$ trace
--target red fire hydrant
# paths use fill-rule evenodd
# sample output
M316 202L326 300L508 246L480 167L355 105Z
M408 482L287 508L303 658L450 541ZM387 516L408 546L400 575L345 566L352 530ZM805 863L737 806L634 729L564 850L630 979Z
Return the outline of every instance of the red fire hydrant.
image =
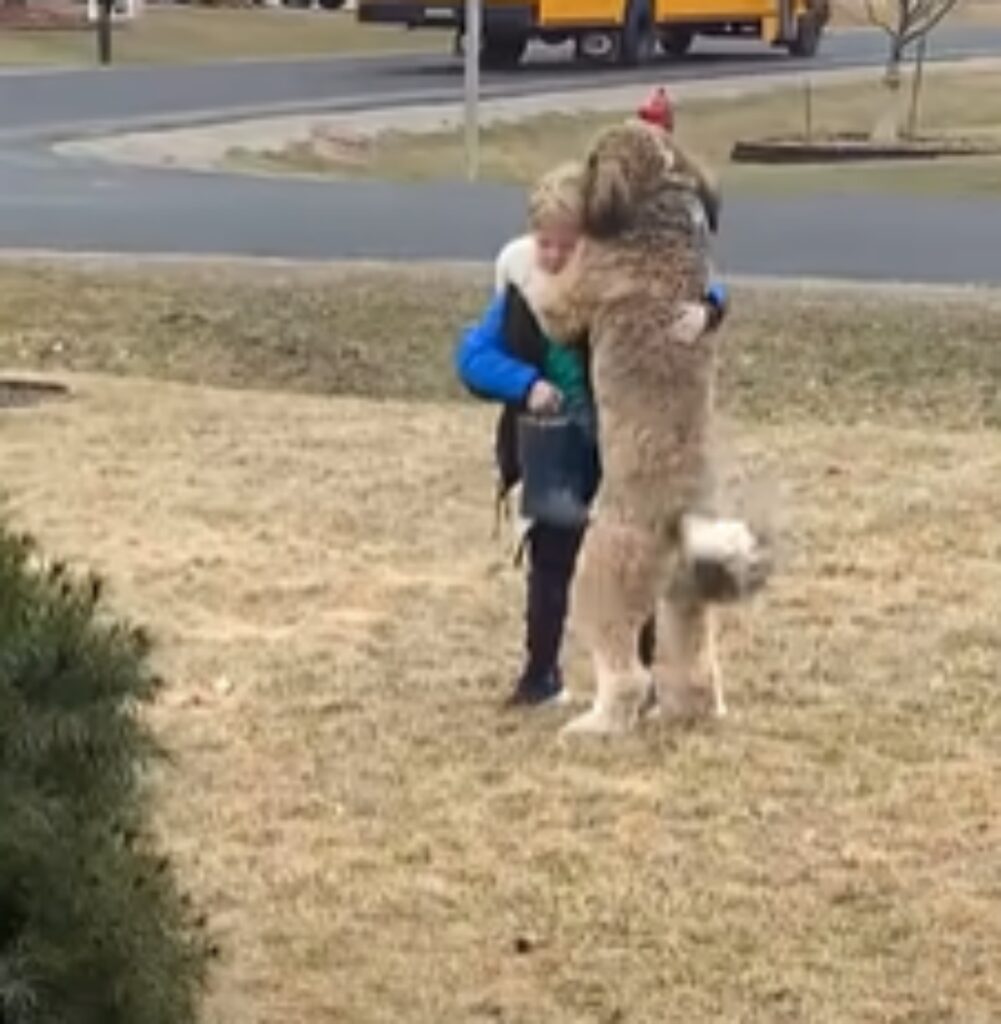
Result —
M674 108L666 89L661 86L654 90L637 111L637 115L641 120L658 126L670 133L674 128Z

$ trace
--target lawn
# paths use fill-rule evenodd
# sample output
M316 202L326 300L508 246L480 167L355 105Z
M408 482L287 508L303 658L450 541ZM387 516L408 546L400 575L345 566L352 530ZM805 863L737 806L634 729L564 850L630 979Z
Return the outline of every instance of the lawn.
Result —
M959 0L958 5L949 16L948 24L995 26L1001 24L1001 7L996 0ZM832 0L832 25L839 27L849 27L866 26L870 24L866 0ZM886 11L888 1L890 7L896 6L896 0L877 0L873 5L878 13Z
M784 527L781 570L759 603L727 618L722 647L732 716L723 726L680 734L651 729L619 743L560 746L553 737L563 712L523 715L499 710L520 654L520 577L491 533L490 433L494 411L461 397L448 372L452 337L488 293L486 273L442 270L108 266L0 265L0 364L69 382L72 399L0 414L7 516L38 533L48 551L106 572L112 604L151 625L169 684L153 721L176 761L157 781L160 831L223 947L205 1017L212 1024L512 1022L670 1024L993 1024L1000 1010L1001 705L996 684L1001 641L1001 407L1000 295L737 287L720 394L727 435L748 476L771 485ZM583 700L591 681L573 644L569 678Z
M785 87L773 91L728 98L679 101L679 139L719 171L727 192L887 191L925 194L994 195L1001 193L1001 159L976 157L926 162L868 164L864 166L765 168L730 163L730 152L735 141L805 132L806 89ZM461 129L418 135L396 132L377 136L364 147L344 147L351 159L337 159L337 148L328 142L298 142L286 148L254 153L233 151L229 166L284 173L302 173L418 180L460 176L465 163ZM525 183L571 154L582 153L596 129L622 118L623 114L551 114L486 126L481 136L481 174L485 179ZM1001 140L1001 71L964 72L937 70L927 74L919 128L923 134L971 135ZM812 125L816 134L871 130L883 99L877 71L871 81L816 87L811 91Z
M253 9L168 8L147 10L139 20L119 26L114 37L114 61L121 64L189 63L240 58L274 58L421 49L448 49L447 37L437 32L409 33L397 28L359 25L352 13ZM0 31L0 65L88 65L96 62L96 41L93 33L85 30Z

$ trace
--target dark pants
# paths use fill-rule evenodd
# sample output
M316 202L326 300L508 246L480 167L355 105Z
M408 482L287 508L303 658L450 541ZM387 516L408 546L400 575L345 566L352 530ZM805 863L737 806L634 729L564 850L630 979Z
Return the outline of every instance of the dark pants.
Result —
M526 638L527 658L522 684L538 683L557 670L568 608L569 592L577 558L584 535L584 528L559 527L537 522L532 525L527 538L529 562L526 619ZM638 650L641 662L648 667L652 663L655 638L653 618L644 624L638 639Z

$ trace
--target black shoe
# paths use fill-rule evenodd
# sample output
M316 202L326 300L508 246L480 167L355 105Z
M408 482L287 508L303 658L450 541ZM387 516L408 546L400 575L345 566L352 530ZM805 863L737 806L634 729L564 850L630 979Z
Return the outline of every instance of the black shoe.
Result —
M565 703L568 698L559 669L555 670L540 678L536 677L522 676L513 692L505 702L507 707L534 707Z

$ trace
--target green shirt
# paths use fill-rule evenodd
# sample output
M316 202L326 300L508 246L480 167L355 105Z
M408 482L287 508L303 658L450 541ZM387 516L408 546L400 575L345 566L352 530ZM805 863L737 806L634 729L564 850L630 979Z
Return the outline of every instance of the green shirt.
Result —
M570 347L547 340L542 370L545 379L558 388L563 395L567 406L571 407L591 402L583 360L578 351Z

